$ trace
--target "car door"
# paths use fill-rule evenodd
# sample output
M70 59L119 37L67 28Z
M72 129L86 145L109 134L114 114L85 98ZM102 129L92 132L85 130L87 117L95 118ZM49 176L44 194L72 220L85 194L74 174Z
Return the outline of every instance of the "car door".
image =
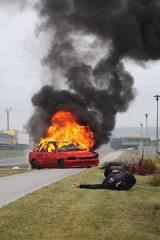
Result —
M48 144L45 143L41 144L41 145L39 149L39 152L36 153L36 159L39 165L39 166L45 168L43 167L48 167L47 160L46 162L47 149L47 145Z
M47 167L49 168L53 167L57 167L57 153L55 147L53 143L48 143L47 148L47 152L45 154L45 162Z

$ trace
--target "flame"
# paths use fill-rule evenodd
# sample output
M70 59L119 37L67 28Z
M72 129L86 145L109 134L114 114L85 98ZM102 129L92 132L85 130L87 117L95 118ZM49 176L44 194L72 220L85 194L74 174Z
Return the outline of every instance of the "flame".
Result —
M49 128L46 135L46 138L41 138L39 143L51 141L55 141L59 147L70 144L73 144L81 148L92 149L94 145L94 134L91 130L90 126L83 126L78 123L72 113L68 111L58 111L53 115L52 120L52 124Z

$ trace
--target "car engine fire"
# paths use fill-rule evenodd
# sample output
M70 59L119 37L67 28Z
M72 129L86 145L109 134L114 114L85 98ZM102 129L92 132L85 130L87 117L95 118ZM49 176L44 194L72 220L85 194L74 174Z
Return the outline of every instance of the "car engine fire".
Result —
M29 155L29 162L32 169L47 168L69 168L90 167L97 166L99 162L98 155L95 151L90 151L94 145L94 134L89 125L83 125L78 122L77 115L69 111L60 110L53 115L51 120L51 124L47 130L44 137L40 139L40 143L37 146Z
M83 126L78 123L75 118L77 118L71 112L67 111L57 111L53 116L51 125L47 131L46 136L45 138L40 138L40 143L51 141L54 141L58 143L58 147L65 145L65 141L68 144L73 144L80 148L85 149L92 149L94 145L94 134L91 130L90 126Z

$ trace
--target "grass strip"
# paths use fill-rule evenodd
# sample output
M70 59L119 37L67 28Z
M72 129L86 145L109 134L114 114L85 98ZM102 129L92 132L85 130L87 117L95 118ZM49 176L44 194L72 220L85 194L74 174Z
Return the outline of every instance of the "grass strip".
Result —
M142 156L141 156L137 154L137 150L124 150L121 154L115 161L128 162L136 163L137 162L141 159Z
M0 209L0 238L7 240L26 240L30 239L35 240L52 240L50 239L59 240L109 240L138 240L144 239L148 240L160 239L160 226L159 222L160 216L160 188L149 185L147 176L137 176L137 183L130 191L124 192L105 190L97 190L77 189L71 188L71 184L76 182L85 183L100 183L103 179L103 170L96 168L92 168L75 175L71 176L60 181L43 188Z
M28 154L28 150L0 150L0 160L2 160L12 158L20 157L24 157Z
M0 177L4 177L18 174L25 173L23 172L32 171L30 169L28 170L0 170Z

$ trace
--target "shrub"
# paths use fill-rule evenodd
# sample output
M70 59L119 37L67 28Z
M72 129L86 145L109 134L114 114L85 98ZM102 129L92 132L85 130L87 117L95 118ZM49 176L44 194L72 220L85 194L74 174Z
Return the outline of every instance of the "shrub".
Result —
M125 162L116 161L105 163L101 169L105 169L110 168L114 166L115 169L123 170L128 171L134 174L143 175L149 175L155 173L155 172L157 169L156 165L156 161L152 158L151 157L147 157L143 158L143 156L139 161L138 163L134 162Z
M145 163L144 164L140 166L137 168L137 172L136 173L140 175L144 175L153 174L155 172L156 168L155 166Z
M124 169L131 172L131 173L135 173L139 175L147 175L155 173L156 169L156 163L154 159L147 157L143 158L143 156L139 161L138 163L128 163L124 164Z
M144 162L145 164L154 166L156 169L156 162L153 158L149 157L145 157L144 160Z
M156 187L160 186L160 172L156 172L150 180L150 184L153 186L158 186Z

